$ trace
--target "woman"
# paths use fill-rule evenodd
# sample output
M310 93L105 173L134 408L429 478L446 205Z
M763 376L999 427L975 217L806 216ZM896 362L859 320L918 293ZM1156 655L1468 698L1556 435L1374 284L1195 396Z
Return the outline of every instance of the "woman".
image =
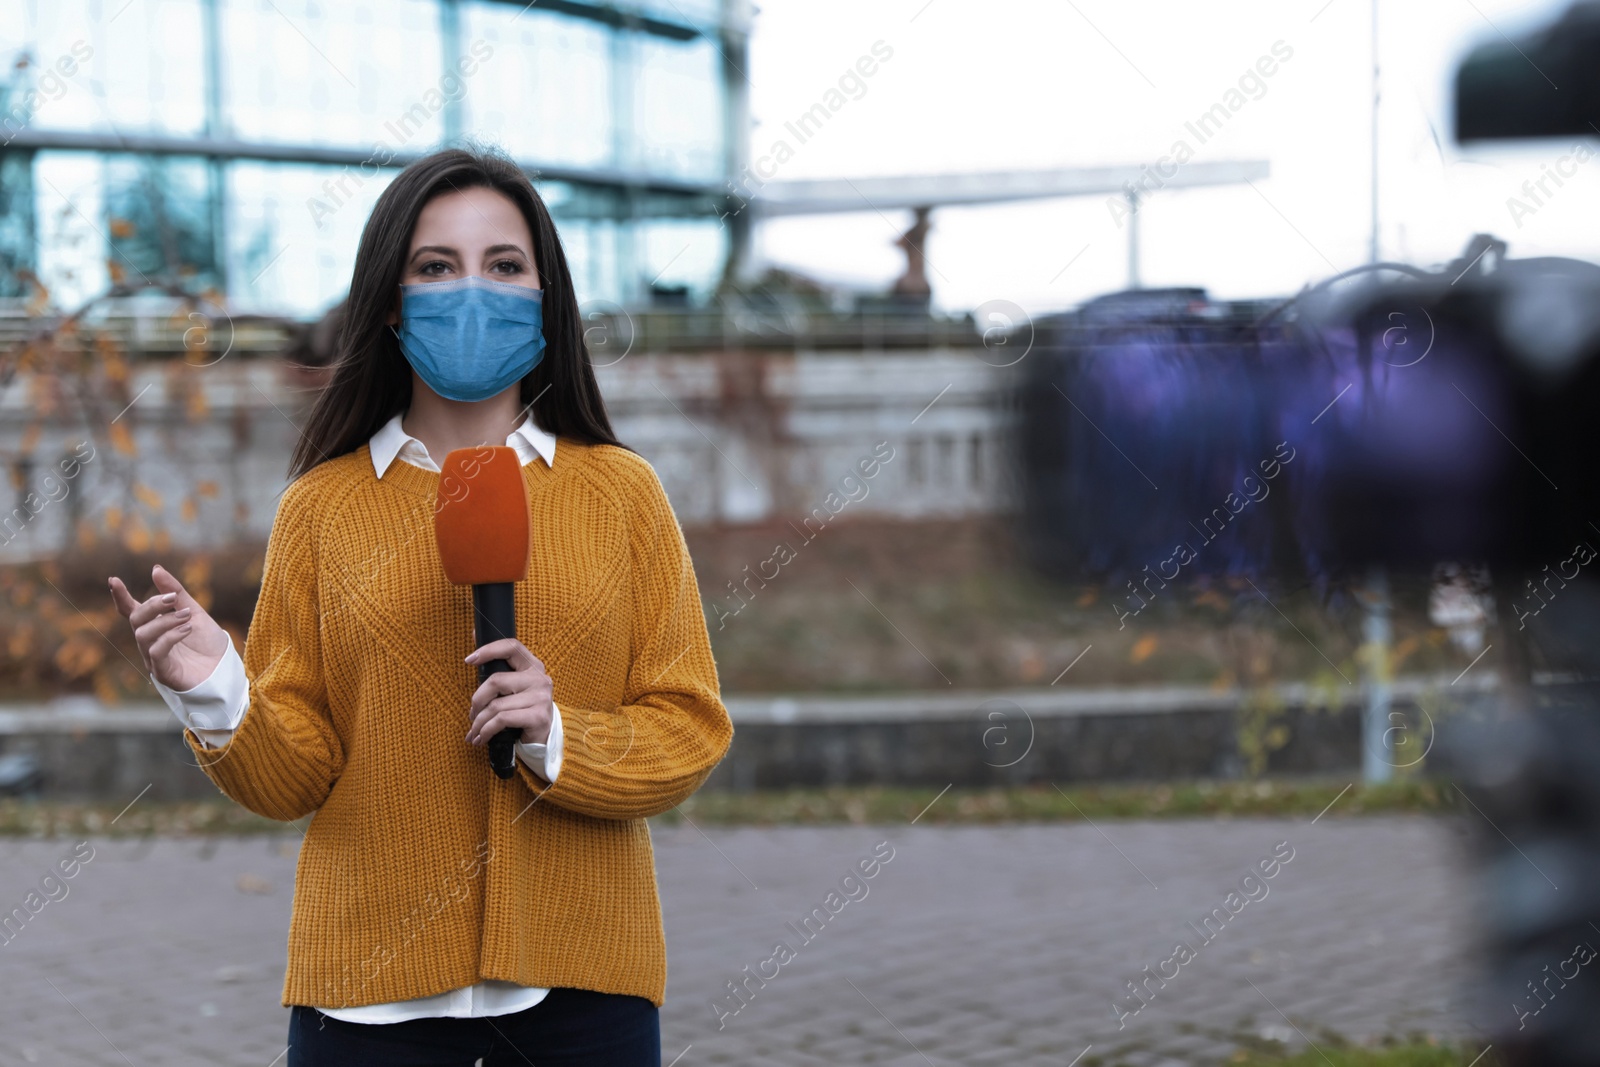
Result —
M675 807L704 781L731 741L691 562L673 512L650 465L616 442L588 360L568 267L548 212L523 172L497 156L448 150L410 164L381 195L360 241L334 373L299 442L268 544L261 591L241 660L224 632L166 569L153 569L154 595L140 602L113 576L110 590L199 764L226 795L261 816L292 821L315 811L299 856L283 1002L291 1008L289 1065L659 1064L665 953L647 817ZM518 451L531 508L532 566L515 588L519 638L474 647L471 591L445 580L432 528L439 462L450 450L502 442ZM505 728L521 728L514 777L497 779L485 757L486 740ZM477 685L475 664L496 658L512 666Z

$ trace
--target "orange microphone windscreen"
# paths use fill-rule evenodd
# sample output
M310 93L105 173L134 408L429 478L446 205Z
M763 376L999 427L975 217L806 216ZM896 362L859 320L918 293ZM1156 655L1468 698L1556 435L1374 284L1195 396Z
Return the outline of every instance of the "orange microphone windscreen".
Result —
M513 448L504 446L457 449L447 455L442 466L434 516L439 555L448 579L454 584L473 585L514 582L525 579L529 564L530 508L519 457Z

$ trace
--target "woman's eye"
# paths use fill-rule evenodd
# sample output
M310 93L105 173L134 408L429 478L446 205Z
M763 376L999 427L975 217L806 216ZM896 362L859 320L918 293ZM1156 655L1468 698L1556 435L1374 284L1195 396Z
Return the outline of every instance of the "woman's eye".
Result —
M436 260L426 264L419 270L419 274L428 275L436 275L448 270L448 265L443 261Z
M492 269L497 272L511 274L519 273L523 270L521 264L513 260L501 260L494 264Z

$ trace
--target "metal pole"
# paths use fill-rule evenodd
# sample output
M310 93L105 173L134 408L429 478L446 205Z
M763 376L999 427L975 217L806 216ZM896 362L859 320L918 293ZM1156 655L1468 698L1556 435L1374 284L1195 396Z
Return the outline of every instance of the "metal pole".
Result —
M1139 253L1139 207L1140 199L1137 190L1130 186L1125 192L1129 208L1128 265L1128 280L1127 287L1131 290L1141 288Z
M442 0L438 8L442 66L447 75L457 71L456 64L462 59L461 36L461 16L459 0ZM462 100L464 94L463 90L445 98L442 114L442 144L456 144L463 133Z
M205 101L204 133L208 139L221 139L231 135L223 108L222 65L222 44L220 24L219 0L204 0L201 7L205 79L204 83ZM226 163L221 157L211 157L206 162L208 211L213 249L213 259L217 289L226 297L244 295L229 292L229 262Z
M1363 713L1362 739L1363 757L1363 778L1367 783L1385 782L1392 779L1395 763L1392 729L1404 729L1391 718L1391 647L1390 598L1386 571L1381 567L1373 567L1369 574L1363 599L1365 607L1363 630L1365 653L1362 663Z
M723 220L728 228L727 260L723 280L729 282L748 280L754 276L754 222L749 199L763 182L750 183L750 86L745 73L748 63L749 4L742 0L732 0L722 5L719 28L722 62L720 72L723 88L724 184L739 202L738 207Z
M1371 0L1371 161L1371 210L1369 259L1373 264L1380 260L1379 199L1379 111L1380 99L1378 33L1378 0Z

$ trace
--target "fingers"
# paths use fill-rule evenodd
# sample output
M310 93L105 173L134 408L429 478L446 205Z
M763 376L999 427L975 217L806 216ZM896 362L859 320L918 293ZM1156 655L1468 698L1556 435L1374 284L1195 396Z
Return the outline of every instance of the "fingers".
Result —
M158 641L177 628L187 628L192 626L190 609L184 608L166 612L137 627L134 632L138 647L149 658L154 658L154 652L158 645Z
M178 625L171 626L151 644L146 654L148 659L153 663L159 663L165 659L177 645L183 641L193 630L192 624L186 621Z
M501 698L475 714L466 736L466 741L473 745L482 745L491 737L500 732L506 726L502 718L507 714L532 705L524 704L509 704L503 702L517 699L513 696Z
M108 582L111 594L119 613L126 617L130 617L134 610L138 608L140 602L133 597L119 577L111 576Z
M478 711L496 698L526 691L535 697L550 698L552 687L551 679L541 672L529 671L503 671L490 675L473 694L470 704L471 710Z
M193 607L196 603L178 579L160 565L154 565L152 569L152 580L159 594L175 595L177 604L181 607Z
M151 620L169 613L178 607L178 598L172 593L159 593L148 600L135 601L132 611L123 611L135 633L139 633L139 628ZM117 604L118 611L122 611L122 603Z
M530 698L523 692L500 697L476 713L466 738L469 744L480 745L504 729L520 727L524 730L523 741L530 737L548 737L550 715L548 702Z
M108 583L115 603L120 613L126 617L135 629L159 614L170 611L177 607L192 607L196 606L180 585L178 591L164 592L158 589L155 595L143 601L134 598L120 578L112 577Z
M511 667L513 671L526 671L536 667L542 672L544 664L520 642L512 637L487 643L480 647L466 657L466 663L478 664L498 659L505 660Z

